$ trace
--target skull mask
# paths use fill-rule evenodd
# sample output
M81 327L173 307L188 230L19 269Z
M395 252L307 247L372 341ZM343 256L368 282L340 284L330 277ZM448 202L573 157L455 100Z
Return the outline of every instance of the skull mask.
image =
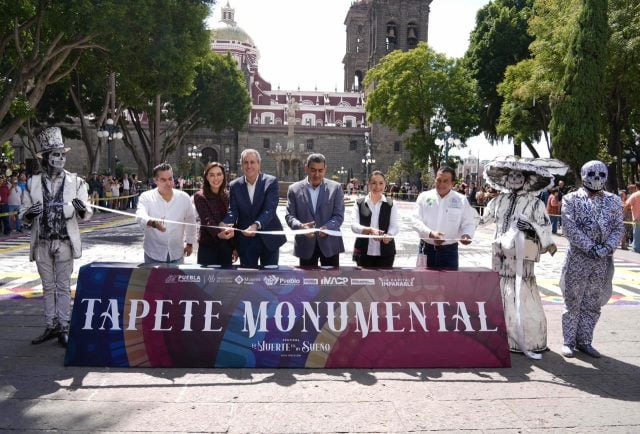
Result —
M62 172L66 162L66 156L64 150L55 150L48 153L48 164L49 174L53 175Z
M511 170L507 176L506 183L506 187L513 191L520 190L524 186L525 180L525 176L523 172L516 170Z
M606 166L603 162L597 160L593 160L584 164L581 169L581 176L584 187L591 191L597 192L603 190L607 180L608 174L608 170Z

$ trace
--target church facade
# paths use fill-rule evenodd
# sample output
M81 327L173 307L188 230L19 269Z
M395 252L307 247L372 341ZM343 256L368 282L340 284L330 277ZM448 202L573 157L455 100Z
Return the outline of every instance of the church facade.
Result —
M366 168L362 161L368 151L375 159L374 169L385 170L397 160L410 158L396 134L379 125L367 123L365 110L366 96L362 83L368 69L376 65L385 54L395 49L409 50L427 37L430 0L360 0L353 3L345 18L347 47L343 60L345 75L344 85L346 91L323 92L315 90L287 90L273 89L271 83L260 75L259 66L260 53L252 38L235 22L235 12L228 2L221 10L221 20L211 30L211 49L221 54L231 53L245 77L252 102L251 112L245 128L238 132L215 134L203 129L188 136L183 148L178 151L177 159L184 161L190 146L196 145L202 151L201 168L209 161L222 161L233 175L241 173L239 156L243 149L254 148L261 153L263 171L275 174L283 181L296 181L304 177L304 163L310 152L324 153L328 162L327 176L343 182L353 177L363 179Z

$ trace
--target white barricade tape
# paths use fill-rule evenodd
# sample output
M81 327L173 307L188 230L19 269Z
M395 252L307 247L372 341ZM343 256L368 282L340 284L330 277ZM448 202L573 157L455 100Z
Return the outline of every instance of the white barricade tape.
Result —
M175 221L148 216L142 216L93 204L86 204L92 208L107 212L122 215L133 219L140 217L150 220L166 223L178 224L188 226L192 226L223 230L231 229L235 231L244 232L244 229L221 226L212 226ZM278 231L255 231L256 234L273 235L304 235L312 233L320 232L330 236L343 236L342 231L314 228L307 229L288 230ZM382 235L368 235L353 233L354 237L359 238L364 238L382 240ZM446 242L457 242L462 240L459 238L448 238L441 241ZM64 203L51 203L51 205L72 205L71 201ZM418 242L420 241L413 236L405 239ZM388 236L399 240L401 237Z

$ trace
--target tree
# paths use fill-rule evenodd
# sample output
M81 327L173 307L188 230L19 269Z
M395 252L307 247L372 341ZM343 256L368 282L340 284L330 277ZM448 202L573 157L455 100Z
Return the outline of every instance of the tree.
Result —
M584 162L596 158L600 141L601 110L604 100L604 89L607 57L607 44L609 35L607 17L607 1L597 0L585 0L578 19L578 29L571 41L566 63L566 69L561 83L562 91L552 99L552 118L550 126L556 155L565 162L577 173Z
M570 39L577 26L577 15L581 8L580 4L581 0L570 0L561 2L554 0L535 0L535 13L529 20L529 32L534 39L529 47L532 57L507 67L504 80L498 86L498 91L503 100L497 131L499 135L511 136L517 141L525 144L533 155L538 156L532 143L544 137L550 154L553 155L553 147L549 132L549 123L551 118L550 95L560 92L560 84L565 68L565 54L568 50Z
M70 2L23 0L18 2L8 1L0 4L0 85L0 142L10 139L33 113L48 86L61 80L70 74L84 50L98 47L94 40L98 33L91 18L95 13L92 3L87 1Z
M102 143L92 131L109 117L119 124L125 135L124 141L144 173L148 173L155 164L166 157L175 147L175 130L182 131L178 122L167 122L167 108L172 98L190 93L194 90L195 67L208 53L209 34L203 25L212 1L175 2L170 0L104 3L92 26L98 29L103 50L87 50L75 66L73 74L58 84L65 96L61 103L67 113L74 113L79 121L82 140L89 156L90 171L98 171ZM128 128L128 120L124 115L124 108L128 108L138 140L134 140ZM47 103L44 113L48 116L56 111ZM113 23L119 23L118 31L113 33ZM150 119L149 125L141 119ZM47 122L42 117L39 122Z
M442 160L441 149L433 142L447 123L463 142L472 134L478 120L475 82L457 60L451 59L430 49L425 43L420 43L416 48L405 52L397 50L390 53L382 59L380 63L370 70L365 79L365 86L373 89L367 97L366 108L369 121L377 121L395 130L401 135L409 131L409 135L405 142L414 162L420 168L431 167L435 174Z
M407 179L411 177L415 172L413 164L409 161L397 160L387 169L386 176L388 182L394 182L401 183L403 179Z
M476 17L476 26L470 36L470 44L464 59L466 67L470 70L473 78L477 80L481 108L479 123L480 129L488 140L496 142L512 131L509 129L498 130L498 124L501 114L504 96L498 92L498 85L503 81L507 67L529 57L529 52L528 48L533 38L527 32L528 25L527 21L532 14L533 0L496 0L489 3L479 10Z
M169 116L181 124L188 123L191 129L206 126L218 132L227 128L240 129L245 125L251 110L251 101L242 72L237 68L237 63L229 53L224 56L212 52L203 58L196 68L195 91L189 95L174 98L170 106Z
M606 125L607 149L608 156L613 156L610 166L609 186L614 191L625 186L623 171L622 159L624 150L632 151L632 155L639 156L636 146L637 135L640 130L640 122L634 119L633 113L640 111L640 3L627 0L609 0L609 25L611 32L608 49L609 55L606 72L605 99L604 109Z
M118 99L123 103L131 117L128 121L132 123L139 146L134 140L124 118L120 117L119 121L125 135L124 143L131 151L141 170L149 176L154 166L165 159L176 146L176 139L184 127L174 120L167 117L169 107L173 98L184 96L192 93L195 87L196 67L209 51L209 34L204 25L212 0L181 2L169 0L157 0L142 2L130 2L129 7L121 9L116 19L120 26L129 29L130 33L138 36L128 39L129 34L121 36L114 36L113 44L119 44L118 56L111 59L113 70L117 72Z

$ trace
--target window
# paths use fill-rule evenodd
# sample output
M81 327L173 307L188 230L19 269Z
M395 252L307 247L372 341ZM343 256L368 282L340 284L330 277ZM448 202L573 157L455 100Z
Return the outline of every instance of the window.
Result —
M394 144L394 152L401 152L401 143L399 141L395 141Z
M386 48L388 52L395 50L397 41L397 28L394 22L387 23L386 36Z
M409 49L414 48L417 46L418 40L418 32L417 25L414 23L409 23L407 33L407 46Z
M306 149L309 150L313 150L314 148L314 139L307 139L306 144Z
M358 144L357 140L351 140L349 144L349 150L352 151L357 151L358 147L357 144Z
M355 126L357 120L355 116L344 116L343 119L343 125L350 128Z
M269 125L273 124L274 114L275 113L269 112L263 112L265 113L261 113L260 116L261 124L268 125Z
M302 115L302 124L305 126L314 126L316 122L316 118L315 114L306 113Z
M270 148L270 138L263 138L262 143L263 141L263 148L268 149Z

